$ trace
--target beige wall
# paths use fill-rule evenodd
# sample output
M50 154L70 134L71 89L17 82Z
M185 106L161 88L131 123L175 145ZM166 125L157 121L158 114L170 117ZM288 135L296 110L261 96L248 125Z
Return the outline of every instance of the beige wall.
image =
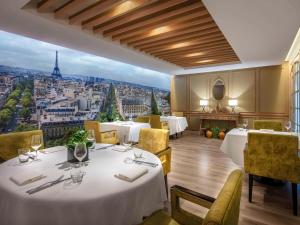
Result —
M275 66L238 70L210 73L174 76L171 82L171 105L172 111L183 111L187 117L189 122L189 127L193 130L198 130L200 121L199 116L201 110L199 103L199 99L208 99L211 109L215 107L216 103L212 96L212 88L216 79L221 78L225 83L225 98L221 101L222 106L227 106L228 99L238 99L238 106L235 110L240 113L242 119L247 117L252 125L251 120L258 119L277 119L284 120L288 119L289 109L289 65L286 63L281 66Z

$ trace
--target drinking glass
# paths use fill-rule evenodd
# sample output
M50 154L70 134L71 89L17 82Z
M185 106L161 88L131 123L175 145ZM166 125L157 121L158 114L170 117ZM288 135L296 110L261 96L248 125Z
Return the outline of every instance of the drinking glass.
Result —
M70 175L73 183L81 183L81 182L83 178L84 173L80 164L81 163L72 163L71 166Z
M95 135L94 130L88 130L87 140L92 143L92 146L88 148L93 149L95 148Z
M133 151L135 160L136 159L144 158L143 157L143 151L137 148L134 148Z
M132 144L133 143L129 141L129 137L128 139L126 135L123 137L123 143L122 144L126 149L127 150L131 148Z
M20 163L24 163L28 161L29 159L29 154L30 150L27 148L20 148L22 149L18 149L18 155L19 161Z
M41 146L42 146L43 140L43 136L39 134L35 135L33 135L31 139L31 147L34 151L35 149L36 154L35 158L37 159L38 155L38 151Z
M248 121L249 120L245 119L243 121L243 128L246 129L247 129L248 125Z
M291 125L291 121L286 121L285 126L287 132L290 132L292 124Z
M84 143L78 143L75 145L74 156L80 163L80 166L83 160L86 156L87 155L87 151L86 144Z

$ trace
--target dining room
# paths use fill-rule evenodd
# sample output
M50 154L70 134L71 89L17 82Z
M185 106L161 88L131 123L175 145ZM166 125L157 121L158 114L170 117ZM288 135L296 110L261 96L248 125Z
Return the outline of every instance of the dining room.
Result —
M299 225L300 173L300 0L228 0L224 1L214 0L0 0L0 225L201 225Z

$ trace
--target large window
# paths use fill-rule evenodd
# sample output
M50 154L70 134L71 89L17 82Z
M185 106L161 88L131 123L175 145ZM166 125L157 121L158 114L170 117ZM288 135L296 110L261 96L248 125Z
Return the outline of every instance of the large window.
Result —
M299 63L298 61L294 63L292 70L292 112L292 126L294 131L298 133L300 133L300 78Z

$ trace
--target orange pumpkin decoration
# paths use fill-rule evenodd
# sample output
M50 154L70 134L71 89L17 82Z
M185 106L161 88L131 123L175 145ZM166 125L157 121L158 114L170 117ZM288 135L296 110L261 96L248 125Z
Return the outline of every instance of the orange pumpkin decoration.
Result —
M219 137L222 141L225 137L225 133L226 132L222 131L220 132L219 133Z
M206 137L208 138L212 138L213 135L212 131L208 130L206 132Z

